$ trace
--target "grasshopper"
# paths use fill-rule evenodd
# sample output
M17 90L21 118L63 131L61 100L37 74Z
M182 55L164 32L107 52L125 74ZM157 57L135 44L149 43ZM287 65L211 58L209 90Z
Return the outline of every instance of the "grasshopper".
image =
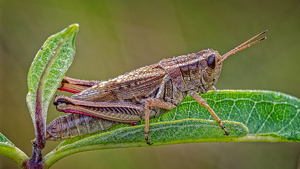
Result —
M205 93L209 90L214 88L221 71L223 61L229 56L267 38L266 37L253 41L257 37L267 32L267 30L251 38L222 56L217 51L210 49L191 54L161 60L159 63L139 68L107 81L91 81L81 80L64 77L59 90L76 93L70 97L61 95L57 95L54 100L54 104L57 110L66 113L72 113L57 118L48 125L46 137L47 140L59 140L94 132L106 130L120 123L125 123L133 125L137 124L141 119L145 119L145 140L147 144L152 145L149 141L149 119L159 117L167 111L175 108L189 95L197 101L200 105L205 106L212 115L218 124L224 130L225 135L229 135L229 131L225 127L215 112L199 94Z

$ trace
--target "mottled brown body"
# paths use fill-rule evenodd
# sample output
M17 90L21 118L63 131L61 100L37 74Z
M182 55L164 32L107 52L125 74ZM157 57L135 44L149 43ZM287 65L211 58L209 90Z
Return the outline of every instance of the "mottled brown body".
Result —
M205 101L196 93L201 94L205 93L215 85L220 74L222 66L222 61L231 54L243 49L264 39L264 38L246 45L250 41L256 37L264 33L264 32L247 41L231 51L222 56L216 51L210 49L201 51L197 53L175 57L168 59L164 59L158 63L140 68L106 81L92 81L95 85L86 89L86 84L90 81L85 81L73 79L69 80L71 84L67 80L63 81L62 86L80 86L77 93L70 97L62 96L56 96L54 103L57 107L58 111L69 113L81 114L80 118L85 119L85 124L79 125L72 125L76 123L65 122L71 115L55 119L47 128L48 140L60 140L58 138L64 138L82 135L81 133L91 133L89 132L69 132L72 131L80 130L83 128L89 128L86 124L93 123L103 124L105 121L108 127L116 122L134 124L138 123L141 119L145 119L145 139L148 144L149 119L157 117L179 105L188 94L192 97L200 104L204 106L209 110L216 120L220 127L224 130L226 135L230 135L218 117ZM99 130L92 131L103 131L105 128L98 127ZM96 118L85 118L82 116L90 116Z

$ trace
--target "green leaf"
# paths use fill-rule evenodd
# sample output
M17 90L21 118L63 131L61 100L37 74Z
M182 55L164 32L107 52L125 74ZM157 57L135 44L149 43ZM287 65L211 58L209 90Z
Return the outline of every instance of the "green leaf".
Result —
M212 121L197 119L184 119L170 122L159 122L150 124L151 131L150 133L151 141L156 145L163 145L194 142L216 142L220 139L230 141L236 138L244 136L248 133L248 128L241 123L225 121L224 123L232 132L229 137L224 135L224 131L220 129L217 123ZM45 156L45 166L49 167L58 160L66 156L77 152L100 149L106 149L126 147L149 146L145 143L144 134L144 125L137 125L139 126L127 127L125 126L102 133L86 137L79 137L64 141L54 150Z
M223 122L227 129L231 132L227 137L214 120L210 113L204 107L199 105L195 100L188 96L178 107L160 117L151 120L150 129L150 141L154 143L153 145L159 145L174 144L192 142L247 142L251 141L276 142L300 141L300 119L299 114L300 100L291 96L277 92L267 91L211 91L206 94L201 95L215 111ZM145 143L144 136L144 125L129 127L128 125L122 124L101 133L74 138L64 141L54 150L44 157L46 166L50 167L54 162L66 156L77 152L100 149L106 149L124 147L149 146Z
M293 141L300 141L300 117L299 113L300 109L300 101L298 98L281 93L272 91L238 90L223 90L219 91L210 91L206 94L201 95L218 115L221 120L229 120L243 123L249 128L249 135L256 136L267 136L278 137ZM213 118L208 111L204 107L199 105L195 100L188 96L178 108L174 110L174 113L170 113L153 120L156 121L168 121L172 120L193 118L213 120ZM265 139L260 141L266 141Z
M38 52L30 68L28 75L28 92L26 101L36 130L36 121L38 116L36 113L36 103L40 100L41 104L42 114L42 118L45 125L46 122L48 106L51 100L67 70L71 64L73 60L75 53L75 38L78 31L78 24L74 24L60 32L49 37Z
M6 156L8 157L17 163L21 168L25 166L22 165L26 163L24 162L27 162L28 158L26 154L19 149L9 140L1 133L0 134L0 155Z

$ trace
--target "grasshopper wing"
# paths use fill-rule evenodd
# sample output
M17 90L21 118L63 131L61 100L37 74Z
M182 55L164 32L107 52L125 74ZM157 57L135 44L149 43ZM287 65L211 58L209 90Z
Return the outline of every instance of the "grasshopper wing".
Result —
M144 98L149 96L159 88L163 81L165 76L167 76L166 71L157 64L152 65L140 68L114 78L107 81L100 82L100 83L81 92L73 95L71 98L78 100L94 102L107 102L120 101L139 102L138 99Z

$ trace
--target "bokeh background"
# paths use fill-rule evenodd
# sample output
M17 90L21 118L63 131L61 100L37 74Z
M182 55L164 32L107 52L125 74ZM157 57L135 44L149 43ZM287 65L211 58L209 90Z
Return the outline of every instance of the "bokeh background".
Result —
M0 131L27 154L31 156L31 145L30 140L34 138L34 131L32 123L25 101L27 90L27 73L35 55L48 36L61 30L73 23L80 23L80 30L76 41L77 51L75 59L66 76L84 79L106 80L139 67L155 63L165 58L196 52L203 49L212 48L223 54L256 34L268 29L268 39L229 58L223 63L223 70L216 86L219 89L258 89L280 91L300 98L300 58L299 54L300 44L300 0L264 0L243 1L225 0L218 1L198 0L183 1L175 0L154 0L150 1L140 0L109 0L105 1L53 0L49 1L31 0L0 0ZM138 148L118 149L87 152L72 155L61 160L54 165L53 169L68 168L128 168L132 169L147 168L204 168L213 169L217 168L246 169L258 168L287 169L297 168L300 149L300 143L200 143ZM18 168L11 160L6 157L0 156L0 168ZM48 122L63 114L55 111L54 106L50 106ZM44 153L48 152L56 146L58 142L48 142Z

